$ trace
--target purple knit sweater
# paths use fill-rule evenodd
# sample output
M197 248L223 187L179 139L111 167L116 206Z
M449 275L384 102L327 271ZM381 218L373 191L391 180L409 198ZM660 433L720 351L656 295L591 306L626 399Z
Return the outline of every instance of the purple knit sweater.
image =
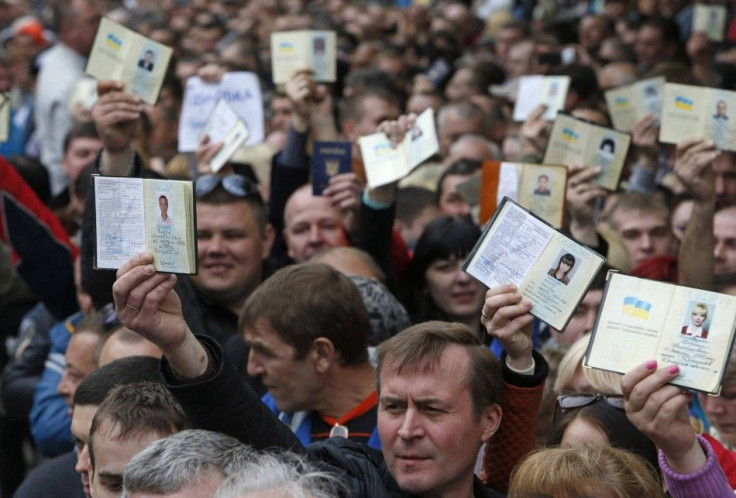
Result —
M734 498L734 491L730 488L727 478L718 463L710 444L702 437L698 435L697 438L707 457L707 463L696 472L691 474L679 474L670 468L662 451L659 451L659 464L663 474L666 486L673 498Z

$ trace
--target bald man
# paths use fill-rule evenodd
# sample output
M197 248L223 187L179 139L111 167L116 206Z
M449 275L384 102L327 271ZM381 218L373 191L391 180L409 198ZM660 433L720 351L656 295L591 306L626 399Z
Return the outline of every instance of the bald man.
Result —
M598 74L598 83L601 90L608 90L632 83L637 80L637 72L636 67L633 63L623 62L612 62L601 68Z
M323 250L335 247L341 247L349 245L340 211L337 207L333 205L329 197L312 195L312 185L304 185L295 191L287 202L284 214L284 228L283 233L289 257L298 263L305 262Z

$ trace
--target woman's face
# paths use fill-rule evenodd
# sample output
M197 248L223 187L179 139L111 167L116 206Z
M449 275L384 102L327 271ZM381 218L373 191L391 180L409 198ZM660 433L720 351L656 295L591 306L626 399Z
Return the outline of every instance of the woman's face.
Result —
M716 397L703 394L699 394L699 400L708 420L718 431L721 439L731 445L736 445L736 384L730 383L724 383L720 395Z
M701 308L695 308L692 312L692 324L697 327L702 326L707 316L707 312Z
M572 265L568 262L563 260L561 261L560 262L560 270L565 273L566 273L570 270Z
M610 445L610 441L608 437L599 427L583 418L577 417L567 426L560 443L563 448L569 447L576 448L587 444L595 446Z
M458 258L436 260L429 266L425 272L428 292L435 305L450 316L460 319L479 314L484 300L484 286L461 270L463 259Z

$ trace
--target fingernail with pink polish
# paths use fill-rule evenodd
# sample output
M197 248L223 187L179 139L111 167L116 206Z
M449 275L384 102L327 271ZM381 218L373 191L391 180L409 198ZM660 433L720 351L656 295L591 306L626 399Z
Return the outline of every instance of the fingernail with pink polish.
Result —
M652 370L656 368L657 364L656 360L652 360L646 363L646 367L648 370Z
M675 365L673 365L669 367L668 366L667 371L671 374L675 374L679 372L679 366Z

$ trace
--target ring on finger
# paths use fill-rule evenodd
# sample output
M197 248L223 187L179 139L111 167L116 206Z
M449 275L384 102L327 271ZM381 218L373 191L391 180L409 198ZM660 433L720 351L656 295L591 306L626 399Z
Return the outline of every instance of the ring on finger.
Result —
M130 305L130 304L126 302L125 305L127 308L136 312L137 312L141 309L138 307L134 307Z

